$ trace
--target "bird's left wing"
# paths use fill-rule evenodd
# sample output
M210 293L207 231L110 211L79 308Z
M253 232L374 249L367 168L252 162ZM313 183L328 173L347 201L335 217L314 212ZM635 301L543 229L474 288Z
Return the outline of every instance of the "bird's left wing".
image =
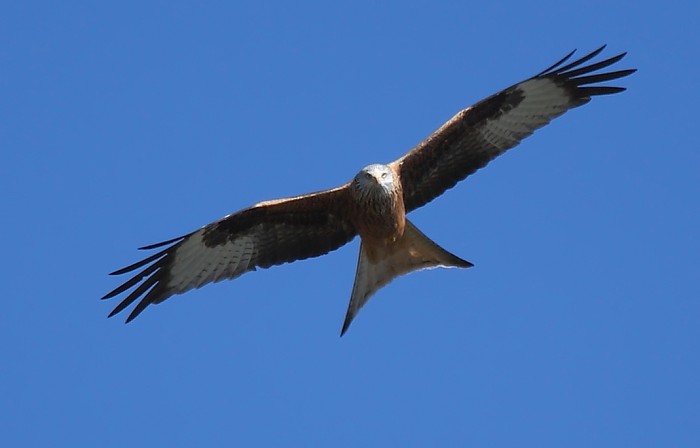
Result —
M152 256L112 273L118 275L142 269L132 278L103 297L105 299L114 297L138 285L111 313L110 317L118 313L140 298L139 302L127 318L127 323L142 312L149 304L161 302L173 295L180 294L208 283L235 278L258 267L265 268L275 265L325 254L340 247L354 238L356 231L346 216L347 185L339 188L292 198L263 202L233 214L182 237L141 248L150 249L169 246Z
M637 70L623 70L600 73L593 73L621 60L626 53L589 65L582 65L601 53L605 46L569 64L563 65L573 54L573 52L536 76L514 85L460 112L429 137L401 158L390 164L395 171L399 172L403 189L406 213L427 203L507 150L517 145L536 130L570 109L586 104L593 96L617 93L626 90L621 87L604 86L599 83L624 77Z

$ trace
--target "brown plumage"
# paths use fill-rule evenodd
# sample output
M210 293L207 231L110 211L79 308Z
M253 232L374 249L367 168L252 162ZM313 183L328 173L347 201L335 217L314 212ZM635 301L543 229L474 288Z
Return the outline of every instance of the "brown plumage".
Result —
M621 60L625 53L590 65L582 65L602 52L602 48L564 66L573 52L536 76L516 84L460 112L424 141L399 159L387 165L370 165L358 173L351 182L337 188L286 199L263 202L225 217L190 234L140 249L165 248L150 257L112 273L118 275L144 268L132 278L103 297L107 300L136 286L109 315L113 316L140 299L128 317L128 323L149 305L209 283L237 277L248 271L325 254L340 247L360 234L361 242L355 281L341 335L345 332L356 314L373 293L396 277L416 270L440 266L467 268L472 264L448 252L430 240L406 219L406 213L424 205L564 112L587 103L594 96L619 93L625 88L604 86L599 83L625 77L636 70L624 70L592 74Z
M350 196L348 204L351 222L364 242L369 246L386 246L391 245L401 238L404 232L406 218L403 202L403 193L400 180L394 171L384 165L371 165L362 170L350 184L348 189Z

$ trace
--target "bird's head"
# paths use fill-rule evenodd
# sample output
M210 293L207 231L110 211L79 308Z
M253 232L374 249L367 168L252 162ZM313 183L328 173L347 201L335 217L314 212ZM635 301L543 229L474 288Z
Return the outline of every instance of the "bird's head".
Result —
M371 191L377 192L382 191L386 193L393 191L395 188L395 175L389 166L380 164L373 164L364 168L357 174L353 180L353 184L361 190L368 192Z

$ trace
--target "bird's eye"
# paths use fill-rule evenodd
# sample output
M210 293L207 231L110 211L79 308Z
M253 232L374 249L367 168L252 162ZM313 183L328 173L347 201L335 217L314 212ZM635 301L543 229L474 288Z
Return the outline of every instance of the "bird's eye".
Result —
M384 172L381 174L381 178L384 179L386 178L388 174L387 172Z

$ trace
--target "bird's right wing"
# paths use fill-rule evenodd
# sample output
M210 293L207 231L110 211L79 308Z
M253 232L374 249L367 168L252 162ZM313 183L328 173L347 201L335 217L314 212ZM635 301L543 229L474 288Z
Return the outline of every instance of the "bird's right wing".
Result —
M356 231L346 215L348 195L348 189L346 185L338 188L291 198L263 202L228 216L185 236L141 248L150 249L169 246L152 256L112 273L118 275L144 268L132 278L103 297L105 299L114 297L138 285L111 313L110 317L120 312L141 297L140 301L127 318L128 323L150 304L162 302L169 297L212 282L235 278L258 267L265 268L275 265L325 254L342 246L354 238Z

